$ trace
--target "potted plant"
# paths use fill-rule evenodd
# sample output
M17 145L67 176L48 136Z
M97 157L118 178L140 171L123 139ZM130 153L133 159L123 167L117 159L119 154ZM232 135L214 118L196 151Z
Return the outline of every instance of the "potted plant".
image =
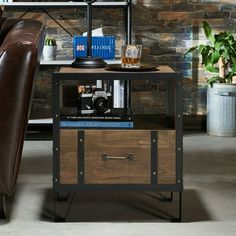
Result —
M49 36L47 37L46 37L44 45L43 54L43 59L46 60L55 60L56 56L57 46L56 40L53 37Z
M190 48L185 54L192 52L196 49L201 56L201 62L205 69L209 72L213 74L207 81L208 82L207 101L207 129L208 133L212 135L223 136L236 136L236 84L232 83L235 77L236 73L236 42L231 32L220 32L214 35L210 26L205 20L203 23L203 27L205 35L209 42L208 44L201 44L197 46Z

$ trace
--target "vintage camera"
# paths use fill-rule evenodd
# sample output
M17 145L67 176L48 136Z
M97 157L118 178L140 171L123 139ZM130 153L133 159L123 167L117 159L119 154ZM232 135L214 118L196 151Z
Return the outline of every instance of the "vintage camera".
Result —
M112 94L101 89L96 89L92 91L90 92L92 93L79 93L79 105L78 109L80 114L88 115L91 114L96 114L103 115L108 114L111 112L112 106Z

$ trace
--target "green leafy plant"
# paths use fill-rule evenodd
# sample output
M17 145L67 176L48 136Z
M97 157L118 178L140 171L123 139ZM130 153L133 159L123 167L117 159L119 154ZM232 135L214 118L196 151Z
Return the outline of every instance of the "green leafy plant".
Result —
M203 45L203 44L190 48L185 54L185 55L195 50L201 55L202 59L202 64L208 72L214 73L218 73L218 75L213 76L207 80L208 84L213 85L213 83L232 83L232 77L236 71L236 42L232 34L228 32L221 32L217 34L213 34L210 26L205 20L203 23L203 27L206 38L209 40L210 44Z
M45 45L48 46L57 46L56 40L55 39L51 37L47 37L45 40Z

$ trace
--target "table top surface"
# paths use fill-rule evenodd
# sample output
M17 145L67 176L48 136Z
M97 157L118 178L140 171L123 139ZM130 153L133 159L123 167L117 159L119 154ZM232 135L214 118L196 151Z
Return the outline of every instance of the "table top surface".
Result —
M130 73L149 73L153 74L159 73L157 74L164 73L178 73L168 65L159 65L161 66L157 66L157 70L145 71L128 71L130 70L122 71L115 71L107 70L104 68L96 68L90 69L66 67L62 67L58 73L74 74L75 73L83 74L100 73L110 73L112 74L117 73L121 74Z
M128 70L122 71L113 71L102 68L85 69L83 68L73 68L68 66L64 67L61 67L60 71L53 73L53 79L60 80L84 80L82 79L91 80L146 80L155 80L172 81L176 81L181 82L183 78L181 73L176 71L168 65L160 65L156 67L156 70L144 71L132 71Z

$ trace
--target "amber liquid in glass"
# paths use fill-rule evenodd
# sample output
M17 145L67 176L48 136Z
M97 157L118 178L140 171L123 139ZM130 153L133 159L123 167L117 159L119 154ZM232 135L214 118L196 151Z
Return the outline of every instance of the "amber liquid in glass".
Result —
M132 58L122 57L122 67L138 67L140 66L140 62L141 58Z

